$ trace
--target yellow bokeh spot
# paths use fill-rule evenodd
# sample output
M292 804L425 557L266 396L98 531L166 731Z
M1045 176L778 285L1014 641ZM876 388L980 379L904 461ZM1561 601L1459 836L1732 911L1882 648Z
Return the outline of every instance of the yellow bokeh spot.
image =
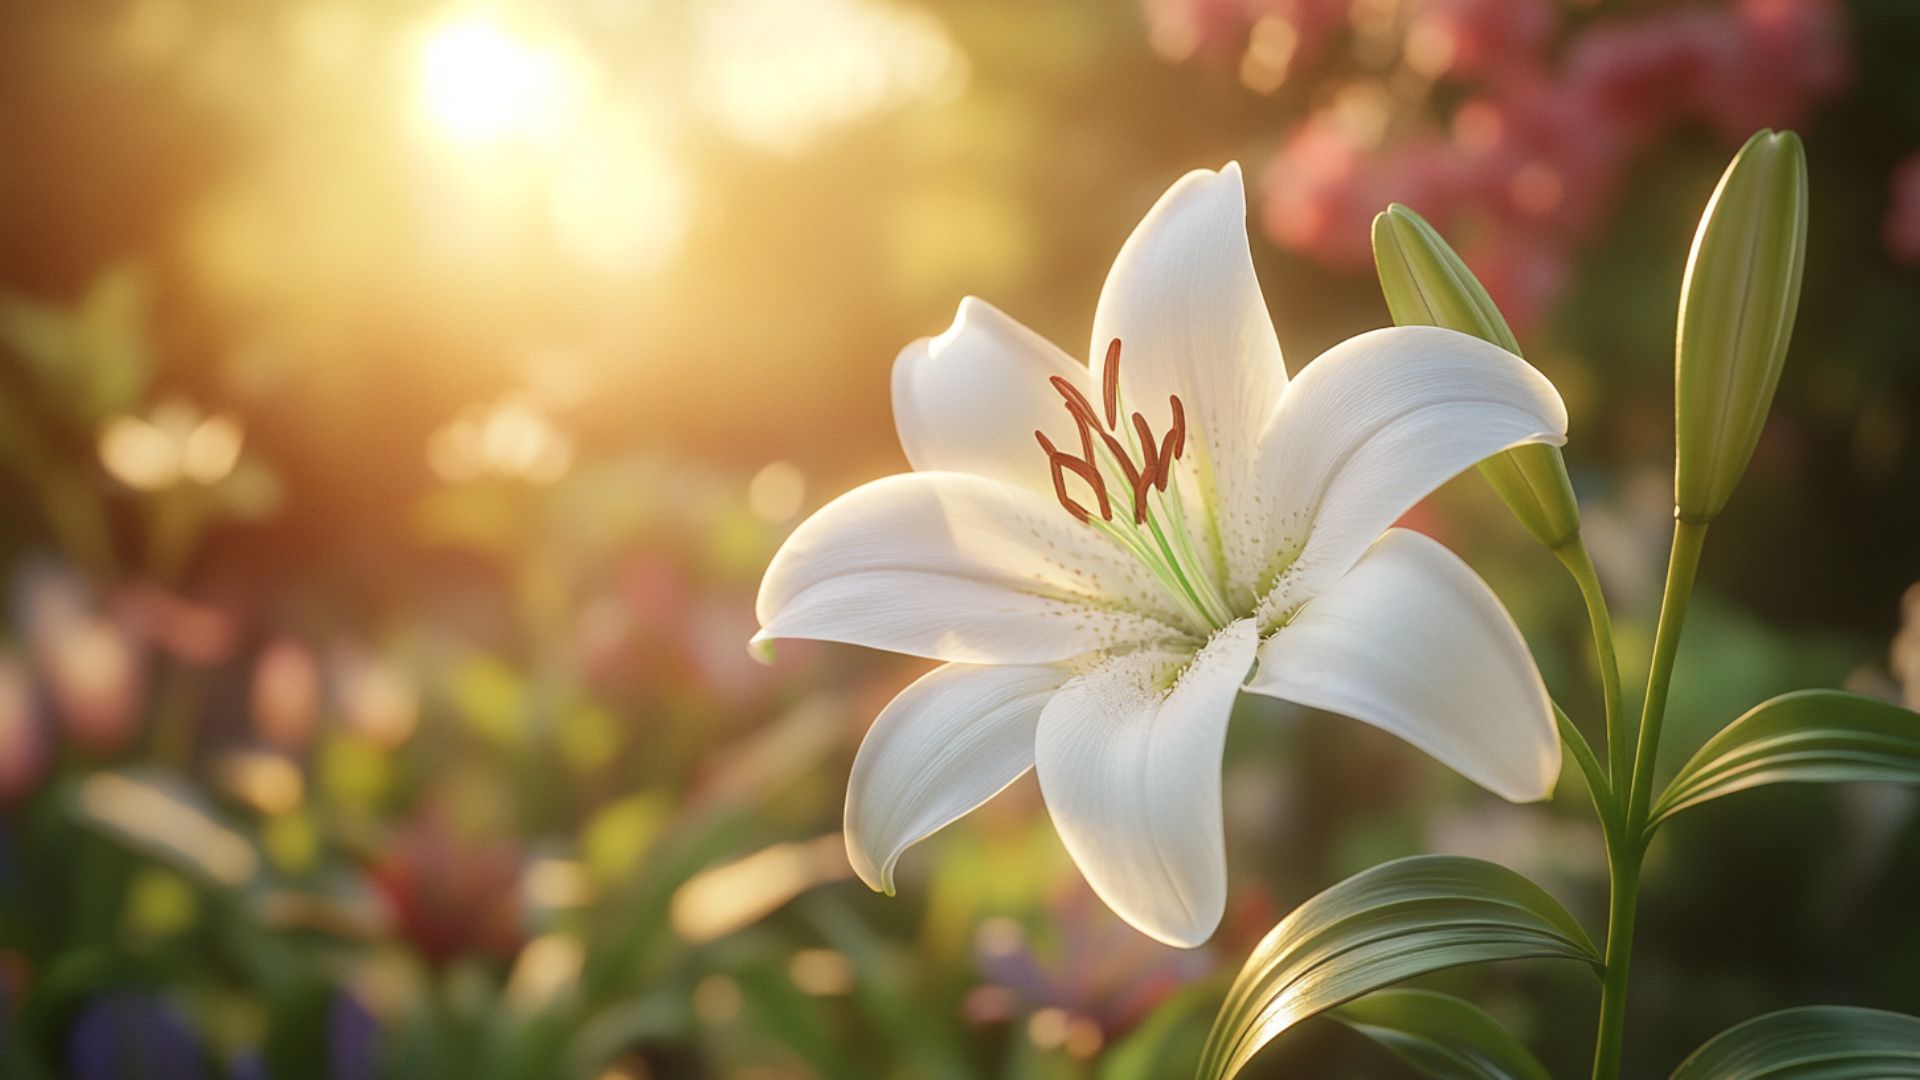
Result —
M577 983L584 964L585 951L579 939L561 934L546 934L532 940L521 950L507 982L505 996L510 1007L522 1013L533 1013L546 1008L571 991Z
M299 806L304 796L304 778L298 766L289 758L270 751L240 749L227 752L216 761L214 771L221 788L234 798L262 814L271 815L285 814Z
M770 524L779 524L792 518L803 506L806 490L805 477L799 468L789 462L776 461L759 470L748 484L748 506L755 516Z
M641 793L618 801L597 812L582 833L581 846L585 861L595 880L605 885L614 885L628 878L637 867L640 859L666 821L668 810L661 799Z
M278 816L267 821L262 834L262 844L271 862L283 872L294 874L304 873L314 866L319 856L320 836L313 820L305 813L297 812Z
M583 907L593 900L595 892L591 878L583 864L571 859L541 858L530 862L523 876L522 889L528 904L537 909L563 909Z
M317 773L321 787L333 799L356 808L370 808L385 796L391 782L391 769L388 756L381 745L367 737L341 732L331 737L322 745L317 762Z
M559 725L559 745L564 758L576 771L589 772L606 765L619 746L619 726L612 713L597 705L585 704L568 711Z
M840 996L851 992L855 983L855 969L846 955L836 950L824 948L809 948L795 953L788 964L789 977L796 987L805 993L814 996Z
M454 685L454 697L460 713L475 732L490 740L504 745L516 742L522 734L527 691L518 675L507 663L488 657L471 660L461 668Z
M174 936L191 928L199 914L199 900L192 886L178 874L158 868L147 868L138 872L129 884L123 914L124 924L129 934L139 940L155 940Z

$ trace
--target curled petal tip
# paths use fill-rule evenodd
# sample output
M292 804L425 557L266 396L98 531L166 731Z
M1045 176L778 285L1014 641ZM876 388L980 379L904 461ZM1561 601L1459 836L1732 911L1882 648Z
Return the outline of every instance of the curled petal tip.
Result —
M879 863L872 859L867 852L861 849L859 840L849 831L845 834L848 859L856 877L873 892L892 897L896 895L891 863Z
M1556 743L1554 752L1550 752L1550 761L1543 762L1541 775L1536 783L1530 784L1512 792L1501 793L1503 798L1516 804L1525 804L1547 801L1554 796L1563 768L1563 760Z
M748 653L758 662L764 665L772 665L776 659L776 639L764 629L755 634L748 643Z

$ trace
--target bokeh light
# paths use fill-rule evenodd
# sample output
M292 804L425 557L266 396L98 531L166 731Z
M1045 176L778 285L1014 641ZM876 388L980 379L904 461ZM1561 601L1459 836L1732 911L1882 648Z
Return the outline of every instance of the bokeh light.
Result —
M968 77L967 63L940 22L926 11L884 0L715 0L698 6L696 27L695 96L728 133L749 144L784 153L795 153L825 132L912 102L950 100L964 91Z
M580 104L587 79L580 60L523 38L486 14L457 13L425 33L418 54L418 94L423 114L437 132L457 141L485 142L506 139L531 140L566 124Z

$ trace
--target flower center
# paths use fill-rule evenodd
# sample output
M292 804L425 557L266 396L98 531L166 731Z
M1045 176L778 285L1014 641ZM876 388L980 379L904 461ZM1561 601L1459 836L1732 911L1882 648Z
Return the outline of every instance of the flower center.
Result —
M1049 462L1055 493L1063 508L1077 520L1103 532L1142 561L1172 596L1195 630L1203 633L1223 628L1234 619L1209 563L1203 560L1188 528L1174 463L1183 457L1187 433L1184 408L1177 395L1169 395L1171 428L1158 440L1142 413L1131 412L1130 424L1122 425L1119 374L1122 343L1117 337L1108 346L1102 377L1103 412L1098 414L1082 392L1069 381L1056 375L1050 381L1076 425L1079 454L1059 449L1043 430L1034 433ZM1091 493L1097 516L1068 491L1068 474L1078 478ZM1126 502L1116 519L1116 499L1109 489L1117 490Z

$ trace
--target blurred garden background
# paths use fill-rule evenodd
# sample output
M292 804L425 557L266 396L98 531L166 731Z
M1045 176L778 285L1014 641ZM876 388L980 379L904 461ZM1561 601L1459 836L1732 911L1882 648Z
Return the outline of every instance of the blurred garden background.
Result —
M1670 517L1671 355L1676 293L1695 221L1728 154L1758 126L1793 126L1806 138L1813 194L1805 302L1776 408L1746 483L1715 531L1667 734L1667 768L1747 705L1796 686L1843 686L1919 704L1920 404L1920 7L1907 0L563 0L10 0L0 30L0 1076L51 1077L1135 1080L1186 1075L1220 993L1252 943L1299 900L1380 859L1431 850L1487 856L1538 879L1598 932L1605 867L1577 775L1544 807L1508 807L1377 731L1264 701L1245 703L1227 752L1233 899L1222 933L1192 953L1160 947L1121 924L1079 883L1028 780L906 857L896 899L854 881L837 832L848 765L870 718L921 666L845 647L784 647L770 668L749 659L753 593L768 555L799 517L849 485L902 468L887 405L892 356L978 293L1078 353L1107 264L1148 204L1183 171L1239 159L1248 168L1255 256L1291 367L1388 317L1370 268L1369 219L1392 200L1426 214L1476 270L1571 408L1570 462L1632 672L1644 669ZM1812 1001L1920 1012L1920 812L1910 790L1778 787L1696 814L1665 832L1648 863L1626 1072L1652 1076L1737 1018ZM1586 724L1599 714L1577 591L1472 474L1427 501L1412 521L1467 556L1515 612L1559 698ZM1584 1072L1596 983L1569 964L1445 975L1527 1038L1558 1075ZM1324 1019L1282 1039L1254 1074L1323 1077L1406 1076L1378 1047Z

